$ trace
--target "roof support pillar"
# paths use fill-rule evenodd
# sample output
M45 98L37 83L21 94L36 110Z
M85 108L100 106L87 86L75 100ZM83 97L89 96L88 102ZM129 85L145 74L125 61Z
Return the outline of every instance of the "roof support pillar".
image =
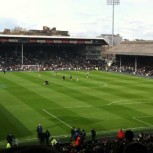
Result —
M22 66L23 64L23 44L22 42L21 51L21 56Z
M122 59L120 54L120 69L121 71L122 63Z
M137 57L135 55L135 74L137 71Z

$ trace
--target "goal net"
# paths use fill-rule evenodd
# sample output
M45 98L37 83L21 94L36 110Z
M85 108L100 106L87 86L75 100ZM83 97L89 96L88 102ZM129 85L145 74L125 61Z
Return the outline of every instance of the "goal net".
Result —
M24 71L39 71L39 65L21 65L21 70Z

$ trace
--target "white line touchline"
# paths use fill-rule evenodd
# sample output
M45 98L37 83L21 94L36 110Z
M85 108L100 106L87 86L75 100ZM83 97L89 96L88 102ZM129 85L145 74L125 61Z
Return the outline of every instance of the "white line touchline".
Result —
M56 119L60 122L71 128L73 127L71 126L60 119L54 115L50 113L44 109L41 109L48 114Z
M150 126L152 126L152 124L148 123L136 118L137 117L133 117L133 119L142 123L146 124Z
M121 130L125 130L125 131L130 129L133 130L143 129L147 129L148 127L137 127L133 128L124 128ZM96 133L106 133L113 132L117 132L119 130L108 130L106 131L99 131ZM151 126L149 126L149 128L153 126L152 124Z

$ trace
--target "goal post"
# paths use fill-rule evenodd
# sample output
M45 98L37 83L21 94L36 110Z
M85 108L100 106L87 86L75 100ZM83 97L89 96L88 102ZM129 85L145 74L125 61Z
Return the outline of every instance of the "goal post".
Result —
M39 71L40 69L39 65L21 65L21 70L24 71Z

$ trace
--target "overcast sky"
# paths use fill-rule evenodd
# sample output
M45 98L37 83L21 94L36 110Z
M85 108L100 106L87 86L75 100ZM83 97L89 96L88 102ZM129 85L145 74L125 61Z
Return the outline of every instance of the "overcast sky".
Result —
M31 29L42 29L43 25L50 27L50 28L55 27L59 30L64 30L69 31L71 36L95 37L104 34L112 34L112 6L107 4L107 0L0 0L0 6L1 4L0 13L0 31L4 31L4 28L8 28L12 29L17 26L22 27L28 30ZM120 5L116 5L114 10L115 15L114 22L115 20L114 30L114 34L120 34L124 38L132 40L135 39L140 39L153 40L153 0L121 0Z

